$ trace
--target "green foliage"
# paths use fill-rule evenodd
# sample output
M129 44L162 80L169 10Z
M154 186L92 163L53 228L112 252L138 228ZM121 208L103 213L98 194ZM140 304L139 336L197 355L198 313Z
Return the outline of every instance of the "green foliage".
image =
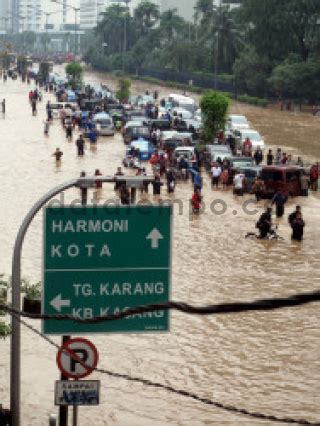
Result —
M200 102L200 106L202 111L203 116L204 132L205 137L208 141L212 141L215 137L218 131L225 127L225 120L229 105L230 101L228 97L221 93L213 91L207 91L203 96Z
M118 98L120 102L124 103L128 102L128 100L130 97L130 92L131 82L129 79L121 78L118 81L118 89L116 93L116 97Z
M7 303L7 291L10 286L10 282L8 278L6 278L4 274L0 274L0 303L5 304ZM0 321L0 339L5 337L9 334L10 334L11 330L10 326L5 323L4 321ZM6 312L2 310L0 310L0 316L5 316Z
M309 92L304 81L302 86L295 70L299 68L303 76L314 76L315 66L312 62L320 53L320 0L244 0L241 7L233 9L226 5L218 6L214 0L197 0L194 10L194 23L186 22L173 8L160 14L159 7L149 0L144 0L139 3L131 17L125 5L115 4L108 7L94 32L94 39L87 38L87 52L84 59L96 69L110 71L122 69L127 72L138 74L140 68L168 69L183 72L189 72L212 76L217 71L222 82L235 83L239 95L247 95L244 100L261 105L261 101L252 98L264 98L270 94L270 88L291 95L312 99L316 81L311 83ZM291 66L284 62L290 55L296 55L296 63L307 62L306 68L303 64ZM126 24L126 44L124 37L124 24ZM186 89L198 92L198 88ZM176 87L180 86L176 83L172 83Z
M267 101L269 100L261 98L245 95L240 95L237 97L237 101L261 107L267 107L269 102Z
M22 280L21 291L23 293L25 293L26 297L31 300L35 300L40 298L41 296L41 282L33 283L26 279L24 279Z
M253 48L249 48L244 50L234 64L234 75L237 88L238 91L251 95L265 96L268 90L268 85L267 78L269 77L271 70L268 61L264 58L259 57Z
M10 286L9 280L7 279L6 278L4 274L0 274L0 303L6 303L7 301L7 291ZM1 310L0 311L0 316L2 316L6 314L5 311Z
M249 39L255 47L259 55L267 56L270 61L275 62L281 61L291 53L298 53L302 60L306 61L311 53L314 52L319 44L319 34L318 21L320 17L320 2L317 0L244 0L242 11L242 17L245 22L250 23L248 30Z
M289 97L299 99L306 99L314 101L320 98L320 82L319 78L320 72L320 60L316 58L313 58L306 61L288 59L276 67L274 69L272 75L269 80L271 86L273 90L283 97Z
M4 322L0 321L0 339L4 339L5 338L9 335L11 334L11 326L7 324Z
M67 64L65 68L66 73L71 83L73 89L75 89L80 86L81 86L83 72L83 68L80 64L76 62L72 62L72 63Z

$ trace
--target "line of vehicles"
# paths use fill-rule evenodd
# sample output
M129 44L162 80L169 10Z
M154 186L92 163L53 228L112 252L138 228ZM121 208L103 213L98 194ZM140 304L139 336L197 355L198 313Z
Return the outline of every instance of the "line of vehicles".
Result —
M272 198L275 193L280 192L287 196L298 196L302 194L302 176L309 174L311 169L292 164L287 165L283 164L265 165L261 164L257 165L253 157L240 156L238 157L232 155L231 150L219 158L229 160L233 171L230 183L235 174L244 174L244 192L251 193L253 188L254 183L259 176L264 184L264 189L263 194L264 198ZM226 135L235 139L235 144L237 152L242 152L243 145L247 138L251 140L253 154L259 148L264 154L265 148L265 142L263 137L255 130L250 128L250 124L244 115L230 114L227 119L226 128ZM212 146L206 147L216 154L211 155L212 161L216 161L220 149L222 151L229 148L222 146L219 148Z
M254 158L241 155L244 142L249 137L254 153L259 147L263 153L265 149L264 138L255 129L251 129L248 121L245 116L234 114L228 115L224 132L225 139L229 136L236 142L233 150L227 143L219 143L217 139L211 145L206 145L204 153L197 152L196 146L200 141L202 125L202 118L201 111L193 99L188 96L172 93L165 99L159 99L156 92L151 95L149 91L144 94L132 97L127 104L120 104L111 91L107 87L100 86L89 88L90 97L87 88L81 92L73 93L65 89L57 90L57 98L65 101L52 104L53 116L58 117L62 108L67 114L79 114L85 119L94 112L92 117L98 136L113 136L116 131L121 131L124 143L127 147L123 163L126 167L139 167L141 161L149 161L155 151L171 156L176 159L184 157L191 168L199 158L200 154L204 155L204 163L208 171L213 162L222 162L227 158L231 167L230 184L235 173L244 173L246 185L245 192L251 192L253 183L258 175L265 182L265 196L270 198L277 190L292 196L301 195L301 177L304 171L303 167L293 166L269 166L255 165ZM58 84L60 77L54 76Z

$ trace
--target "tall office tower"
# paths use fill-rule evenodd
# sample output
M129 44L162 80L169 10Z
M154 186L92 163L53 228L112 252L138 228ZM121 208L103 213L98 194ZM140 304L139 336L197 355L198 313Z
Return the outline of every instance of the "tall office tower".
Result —
M0 3L0 31L2 32L6 32L11 28L9 27L11 20L10 14L11 12L11 4L10 0L1 0Z
M96 27L97 23L102 19L102 14L105 10L111 3L106 0L80 0L80 25L81 29L86 30L92 29L92 28Z
M41 0L19 0L19 31L31 31L36 32L40 31L41 19L41 14L35 9L41 9ZM22 16L25 19L21 19Z

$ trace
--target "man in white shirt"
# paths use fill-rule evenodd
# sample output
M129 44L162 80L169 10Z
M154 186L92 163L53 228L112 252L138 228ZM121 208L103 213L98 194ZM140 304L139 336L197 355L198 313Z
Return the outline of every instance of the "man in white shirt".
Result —
M238 195L242 195L244 194L245 182L245 175L242 173L237 173L234 178L234 186L233 190L234 194Z
M220 175L221 175L221 168L217 163L213 163L211 170L212 178L212 189L215 185L217 189L218 188Z

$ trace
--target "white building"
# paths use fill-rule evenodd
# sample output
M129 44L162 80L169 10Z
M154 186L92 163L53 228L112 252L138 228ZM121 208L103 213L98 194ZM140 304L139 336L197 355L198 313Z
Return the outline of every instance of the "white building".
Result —
M39 32L41 27L41 22L42 18L40 13L35 9L41 9L41 0L19 0L18 8L18 12L19 16L25 19L19 18L19 31L28 31Z
M9 26L11 21L11 18L9 18L9 14L11 13L11 4L10 0L0 0L0 31L2 32L6 32L4 31L9 30Z
M94 28L97 24L102 18L102 14L110 4L107 0L80 0L80 26L82 30L86 30Z

